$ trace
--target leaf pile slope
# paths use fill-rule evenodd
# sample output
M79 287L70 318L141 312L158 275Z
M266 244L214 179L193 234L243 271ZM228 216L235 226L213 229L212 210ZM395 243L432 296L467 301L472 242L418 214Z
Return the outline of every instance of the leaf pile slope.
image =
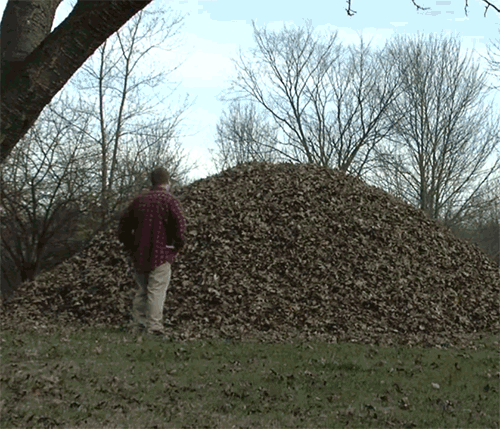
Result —
M165 323L173 338L218 337L269 341L308 340L418 344L455 343L468 334L498 331L500 278L498 267L474 245L459 239L424 214L381 190L339 171L312 165L248 163L194 183L177 191L188 222L186 247L174 264L172 280L165 306ZM115 237L115 229L99 235L87 250L25 285L4 313L3 323L8 326L15 320L36 323L120 324L128 317L133 286L133 274L127 259Z

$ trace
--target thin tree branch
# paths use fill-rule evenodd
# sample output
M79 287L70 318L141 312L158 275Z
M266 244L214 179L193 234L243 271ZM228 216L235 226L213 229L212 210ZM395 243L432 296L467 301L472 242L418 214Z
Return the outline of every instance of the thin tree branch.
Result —
M493 4L489 1L487 0L483 0L484 3L486 3L484 14L485 18L488 11L489 7L491 7L499 13L500 13L500 7Z
M500 13L500 6L494 5L491 1L487 0L481 0L486 4L484 14L485 18L489 8L493 8L496 12ZM352 0L346 0L347 4L346 12L349 16L353 16L358 12L352 9ZM419 10L429 10L431 7L424 7L418 4L416 0L412 0L413 5ZM468 0L465 0L464 9L466 17L468 15L468 9L469 7Z
M357 12L353 10L352 11L351 4L351 0L347 0L348 7L347 5L346 11L349 16L354 16Z
M431 7L426 7L420 6L420 5L416 3L416 0L412 0L412 2L417 9L418 10L429 10L430 8Z

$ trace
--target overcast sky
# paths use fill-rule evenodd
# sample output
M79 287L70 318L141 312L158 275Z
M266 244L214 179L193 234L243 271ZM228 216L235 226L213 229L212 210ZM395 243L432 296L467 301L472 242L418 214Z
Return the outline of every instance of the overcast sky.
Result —
M459 35L463 41L463 47L484 55L489 40L499 37L500 15L491 8L484 18L484 2L477 0L469 0L468 16L464 10L465 0L416 0L417 4L431 8L425 11L417 11L411 0L352 0L352 9L358 12L353 17L348 16L345 9L347 4L345 0L319 0L297 1L258 0L246 1L224 0L202 1L187 0L183 1L153 0L153 3L164 2L175 10L186 14L183 31L185 45L176 54L185 61L172 77L180 82L179 95L189 93L195 102L184 124L192 135L183 137L183 144L193 159L197 159L200 166L192 175L192 179L204 177L214 172L210 159L209 148L214 148L215 126L224 106L217 98L221 91L225 87L233 69L230 59L237 53L238 48L246 49L253 46L252 19L259 25L278 30L284 23L302 25L308 18L318 30L338 31L339 37L347 43L357 42L360 33L377 46L395 34L432 33L451 33ZM166 53L164 60L168 63L175 59ZM68 13L70 5L67 1L66 12L62 6L60 14ZM6 0L0 0L0 11L4 9ZM491 1L500 7L500 0Z

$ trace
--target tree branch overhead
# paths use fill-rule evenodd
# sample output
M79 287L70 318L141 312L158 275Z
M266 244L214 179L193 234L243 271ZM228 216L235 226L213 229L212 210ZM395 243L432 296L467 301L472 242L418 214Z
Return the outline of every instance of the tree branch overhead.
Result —
M481 0L485 5L485 9L484 14L485 18L490 7L496 11L496 12L500 13L500 6L497 6L488 0ZM430 10L431 8L420 5L420 0L411 0L416 9L420 11ZM354 16L357 12L352 9L352 0L347 0L347 6L346 11L349 16ZM464 10L466 15L468 15L468 6L469 8L468 0L464 0Z
M80 0L65 21L46 37L20 62L3 62L2 69L1 94L2 94L0 115L1 119L0 140L1 148L0 161L5 160L15 145L33 124L43 109L74 73L97 48L137 12L149 4L152 0L133 1L129 0L95 1L84 1ZM4 14L1 25L15 17Z

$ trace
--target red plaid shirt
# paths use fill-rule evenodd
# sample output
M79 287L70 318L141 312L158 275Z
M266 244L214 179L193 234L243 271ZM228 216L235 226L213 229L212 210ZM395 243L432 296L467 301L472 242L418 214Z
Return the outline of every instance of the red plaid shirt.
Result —
M186 223L178 202L164 187L158 186L153 188L148 192L141 195L135 199L121 216L118 229L118 238L131 253L136 271L141 272L147 272L167 262L172 262L176 255L184 245L184 234Z

